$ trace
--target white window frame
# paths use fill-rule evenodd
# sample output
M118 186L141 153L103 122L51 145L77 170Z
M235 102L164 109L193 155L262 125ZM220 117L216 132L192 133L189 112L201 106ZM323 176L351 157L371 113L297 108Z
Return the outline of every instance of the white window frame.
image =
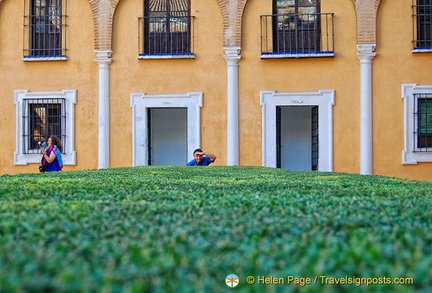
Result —
M187 153L192 155L193 151L200 146L201 137L200 132L201 126L200 109L203 105L203 93L199 92L191 92L186 94L170 95L147 95L144 93L131 93L132 121L133 119L132 132L133 139L132 162L133 166L144 166L148 165L148 127L147 123L148 119L148 108L187 108Z
M23 153L23 143L24 127L23 123L24 105L25 100L37 99L65 99L66 127L65 131L66 139L64 153L62 157L64 165L76 165L76 152L74 148L74 106L76 103L76 90L63 90L60 92L31 92L27 90L15 90L16 118L16 149L14 153L14 165L27 165L30 163L40 163L41 159L41 154L29 154Z
M291 92L279 93L275 91L261 91L262 121L262 138L263 152L262 154L263 166L275 168L277 164L276 125L276 107L283 106L318 106L319 140L318 171L329 172L333 172L333 107L335 104L335 90L321 90L317 92Z
M402 164L417 164L420 162L432 162L432 152L416 152L415 149L416 149L414 144L415 142L414 132L416 127L414 119L415 104L415 94L432 94L432 85L426 85L424 86L416 84L402 84L402 98L404 101L404 148L402 152Z

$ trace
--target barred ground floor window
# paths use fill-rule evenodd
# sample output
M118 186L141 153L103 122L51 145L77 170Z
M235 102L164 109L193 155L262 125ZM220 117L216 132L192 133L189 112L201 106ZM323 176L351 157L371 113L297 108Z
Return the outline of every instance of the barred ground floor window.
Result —
M402 84L402 97L404 100L404 120L405 130L404 149L402 155L402 164L416 164L419 162L432 162L432 85L423 86L416 84Z
M17 90L15 93L16 115L16 148L14 161L15 165L26 165L30 163L39 163L41 156L38 143L46 140L52 135L58 136L61 140L63 145L63 160L65 165L75 165L76 161L74 147L74 105L76 102L76 90L64 90L61 92L32 92L24 90Z
M23 100L23 147L22 151L26 154L35 153L40 153L38 143L47 140L49 136L54 135L60 138L60 140L65 142L66 134L66 120L67 116L66 113L65 98L28 98Z

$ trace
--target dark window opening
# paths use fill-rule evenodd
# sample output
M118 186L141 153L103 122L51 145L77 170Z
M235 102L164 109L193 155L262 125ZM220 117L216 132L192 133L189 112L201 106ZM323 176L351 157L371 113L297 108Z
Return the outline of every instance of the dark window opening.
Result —
M273 44L274 48L282 48L286 51L291 52L311 52L318 51L320 39L320 19L318 13L320 12L319 5L319 0L275 0L273 9L274 17L273 25L275 26L274 31L275 35L273 39Z
M427 49L432 49L432 31L431 27L432 13L432 0L413 0L413 6L412 4L413 12L413 33L414 41L413 39L414 49L418 50Z
M320 13L320 0L273 0L273 15L261 15L261 47L263 55L295 55L295 57L307 57L334 56L334 32L333 13Z
M432 94L419 94L414 96L418 97L417 98L417 129L415 137L417 137L417 147L418 145L417 151L423 151L428 152L432 151Z
M183 55L192 53L192 46L191 42L192 36L191 24L192 18L190 14L190 0L151 0L145 2L145 17L143 18L144 32L143 48L139 53L145 55Z
M23 119L24 123L23 124L24 128L23 135L24 142L23 147L23 153L40 153L38 142L47 141L50 135L54 135L60 138L64 146L66 141L65 129L66 125L65 104L65 99L29 99L24 101L25 112Z
M65 21L66 15L64 16L63 5L66 5L66 0L30 0L29 9L29 13L25 17L25 34L24 39L25 45L24 52L25 58L34 58L65 57L65 31L66 25Z

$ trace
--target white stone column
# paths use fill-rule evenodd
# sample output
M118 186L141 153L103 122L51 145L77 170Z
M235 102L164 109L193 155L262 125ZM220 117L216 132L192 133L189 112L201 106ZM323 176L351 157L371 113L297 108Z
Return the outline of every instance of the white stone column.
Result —
M112 51L110 50L95 50L97 57L95 60L99 66L99 101L98 124L98 169L102 169L109 168L110 164L109 159L109 151L110 117L109 113L110 109L109 105L110 101L110 65L112 61L111 57Z
M227 102L227 166L235 166L239 165L239 80L238 73L239 61L241 58L240 51L241 47L224 47L226 54L224 57L227 62Z
M376 56L376 52L373 52L376 46L375 44L359 44L357 47L359 51L357 55L360 60L361 72L360 97L361 101L360 114L360 174L365 175L373 175L373 145L372 138L373 140L372 115L372 59Z

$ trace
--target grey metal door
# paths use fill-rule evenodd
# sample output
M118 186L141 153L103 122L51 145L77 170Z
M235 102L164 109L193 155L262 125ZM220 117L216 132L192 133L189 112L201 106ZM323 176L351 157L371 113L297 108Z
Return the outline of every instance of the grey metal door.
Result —
M148 108L148 165L185 165L187 160L187 108Z
M276 167L299 171L312 170L318 170L318 106L278 106L276 110Z

